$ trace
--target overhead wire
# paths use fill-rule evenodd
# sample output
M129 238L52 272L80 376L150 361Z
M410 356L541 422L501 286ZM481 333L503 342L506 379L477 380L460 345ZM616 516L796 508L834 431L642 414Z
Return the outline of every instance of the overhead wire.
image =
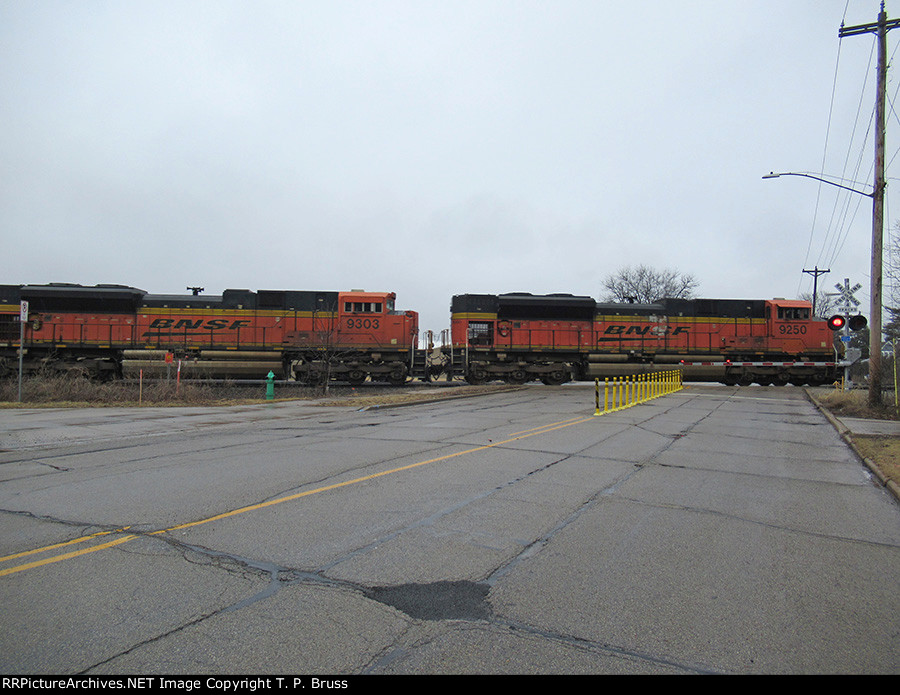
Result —
M862 203L862 199L857 197L852 216L848 216L851 197L848 192L845 197L847 201L844 208L845 213L838 228L835 233L826 265L830 266L840 257L854 221ZM874 106L865 137L862 145L853 178L858 179L858 174L874 121ZM892 98L888 96L889 111L900 125L900 119L894 106L900 86L898 82ZM900 44L896 44L893 50L888 65L892 64ZM898 147L888 162L888 168L900 152L900 147ZM874 162L872 162L867 173L869 177L873 177ZM888 208L889 197L886 191L885 200L885 207ZM870 63L867 75L871 72L872 55L870 55ZM885 219L890 219L889 211L886 210ZM889 234L889 239L893 238Z
M835 251L841 244L842 230L848 230L862 201L857 199L855 207L849 192L835 194L831 217L826 229L818 259L828 267L836 257ZM859 96L856 114L849 138L841 175L842 179L858 180L860 171L874 116L873 109L851 174L850 169L851 156L854 150L870 74L876 45L873 41L865 77L859 91Z
M825 141L823 149L822 161L820 169L820 176L824 176L824 172L828 149L828 145L831 128L836 90L838 72L840 63L842 40L839 40L838 45L833 78L833 83L828 117L826 125ZM822 189L822 184L820 183L817 189L817 194L807 248L803 266L804 268L808 260L813 241ZM847 9L849 5L849 0L847 0L841 24L842 26L846 18ZM805 277L801 274L797 292L799 297L800 292L800 287Z
M835 210L840 205L842 209L836 225L832 217L831 225L826 233L819 259L829 266L837 259L863 201L861 197L851 195L848 191L835 195ZM862 140L852 173L849 178L854 181L861 179L860 172L874 121L874 109L870 114L869 122ZM860 115L858 111L846 158L844 165L844 173L847 174L847 168ZM867 175L872 172L873 162ZM862 104L862 93L860 104Z
M824 173L831 133L841 55L842 40L839 40L821 169L819 178L833 178L841 182L851 181L855 183L859 180L874 121L874 105L871 112L868 125L859 148L855 161L851 162L863 109L864 98L875 54L876 41L873 40L869 63L860 93L860 97L840 177L826 177ZM840 257L863 201L862 197L853 195L848 191L835 194L832 210L821 244L817 266L831 267ZM819 184L804 264L809 261L822 201L822 183ZM900 222L889 229L890 251L900 242ZM895 88L893 100L888 98L890 113L899 124L900 118L895 108L895 103L900 87L900 82ZM889 168L900 152L899 146L886 164ZM840 27L844 27L849 4L847 0ZM899 47L894 46L888 65L892 63ZM874 160L869 167L868 178L873 175ZM888 208L889 196L885 193L885 207ZM886 219L890 219L888 209ZM805 279L801 276L800 284Z

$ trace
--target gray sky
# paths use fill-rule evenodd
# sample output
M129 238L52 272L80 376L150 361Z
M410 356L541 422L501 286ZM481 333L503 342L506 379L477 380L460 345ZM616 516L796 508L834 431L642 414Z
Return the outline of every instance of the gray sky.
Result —
M871 202L863 196L836 197L840 190L798 177L761 180L769 170L820 173L854 179L870 191L874 145L869 128L874 102L874 35L838 39L838 27L876 21L879 0L663 0L625 1L307 0L204 1L0 0L0 229L7 250L0 283L121 283L158 293L183 293L189 284L217 294L226 288L396 291L398 307L420 311L422 328L447 328L451 295L469 292L567 292L599 296L603 277L630 263L674 268L697 276L701 297L791 298L813 286L802 268L831 267L820 283L829 289L846 277L865 286L857 297L868 306ZM899 151L900 119L892 109L888 121L888 161ZM892 206L890 178L886 220L888 231L900 215ZM900 17L900 0L887 1L888 17ZM898 31L889 33L889 57L900 42ZM892 74L887 90L892 101L900 84Z

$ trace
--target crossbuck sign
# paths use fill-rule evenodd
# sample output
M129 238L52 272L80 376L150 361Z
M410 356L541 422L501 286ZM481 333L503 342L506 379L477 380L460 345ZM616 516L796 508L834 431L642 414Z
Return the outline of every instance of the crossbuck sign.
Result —
M862 285L858 283L851 288L849 284L849 279L845 278L843 287L840 283L835 285L839 295L843 301L841 309L845 312L849 314L854 308L859 306L859 302L855 297L855 292L861 289Z

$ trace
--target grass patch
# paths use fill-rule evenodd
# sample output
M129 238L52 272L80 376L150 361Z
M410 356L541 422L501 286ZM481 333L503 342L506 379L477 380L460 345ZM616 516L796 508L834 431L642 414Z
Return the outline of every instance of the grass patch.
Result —
M838 417L854 417L887 420L899 420L894 402L894 393L884 392L883 397L884 404L878 408L873 408L868 405L868 392L864 390L840 391L835 390L826 392L817 389L815 396L817 401Z
M230 383L185 382L178 384L173 380L145 380L143 385L135 381L116 380L104 382L92 380L82 374L41 374L24 379L22 385L22 402L18 404L18 383L16 379L3 380L0 384L0 407L99 407L110 406L125 407L141 405L170 406L229 405L259 402L265 400L265 386ZM293 398L312 398L315 394L315 388L292 387L289 391L276 392L280 399L289 393Z
M857 448L863 456L871 460L879 468L886 479L891 480L900 486L900 437L893 437L869 435L853 435L852 439Z
M56 374L49 373L27 377L22 383L22 402L18 403L18 381L14 379L0 381L0 407L135 407L139 405L168 407L187 406L224 406L265 402L266 385L235 382L183 382L179 385L174 380L145 380L142 387L138 382L118 380L103 382L92 380L79 373ZM507 390L512 387L501 385L436 387L426 384L412 383L405 387L369 385L365 387L330 386L326 395L320 387L275 384L275 401L309 400L323 406L348 406L352 407L381 406L421 402Z

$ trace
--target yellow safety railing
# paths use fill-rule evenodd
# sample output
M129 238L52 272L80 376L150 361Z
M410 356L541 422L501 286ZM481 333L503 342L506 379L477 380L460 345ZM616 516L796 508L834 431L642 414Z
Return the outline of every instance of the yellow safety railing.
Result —
M682 372L678 370L668 370L659 372L604 379L603 394L603 410L600 405L600 380L595 378L595 417L606 413L621 410L640 404L667 394L682 390Z

